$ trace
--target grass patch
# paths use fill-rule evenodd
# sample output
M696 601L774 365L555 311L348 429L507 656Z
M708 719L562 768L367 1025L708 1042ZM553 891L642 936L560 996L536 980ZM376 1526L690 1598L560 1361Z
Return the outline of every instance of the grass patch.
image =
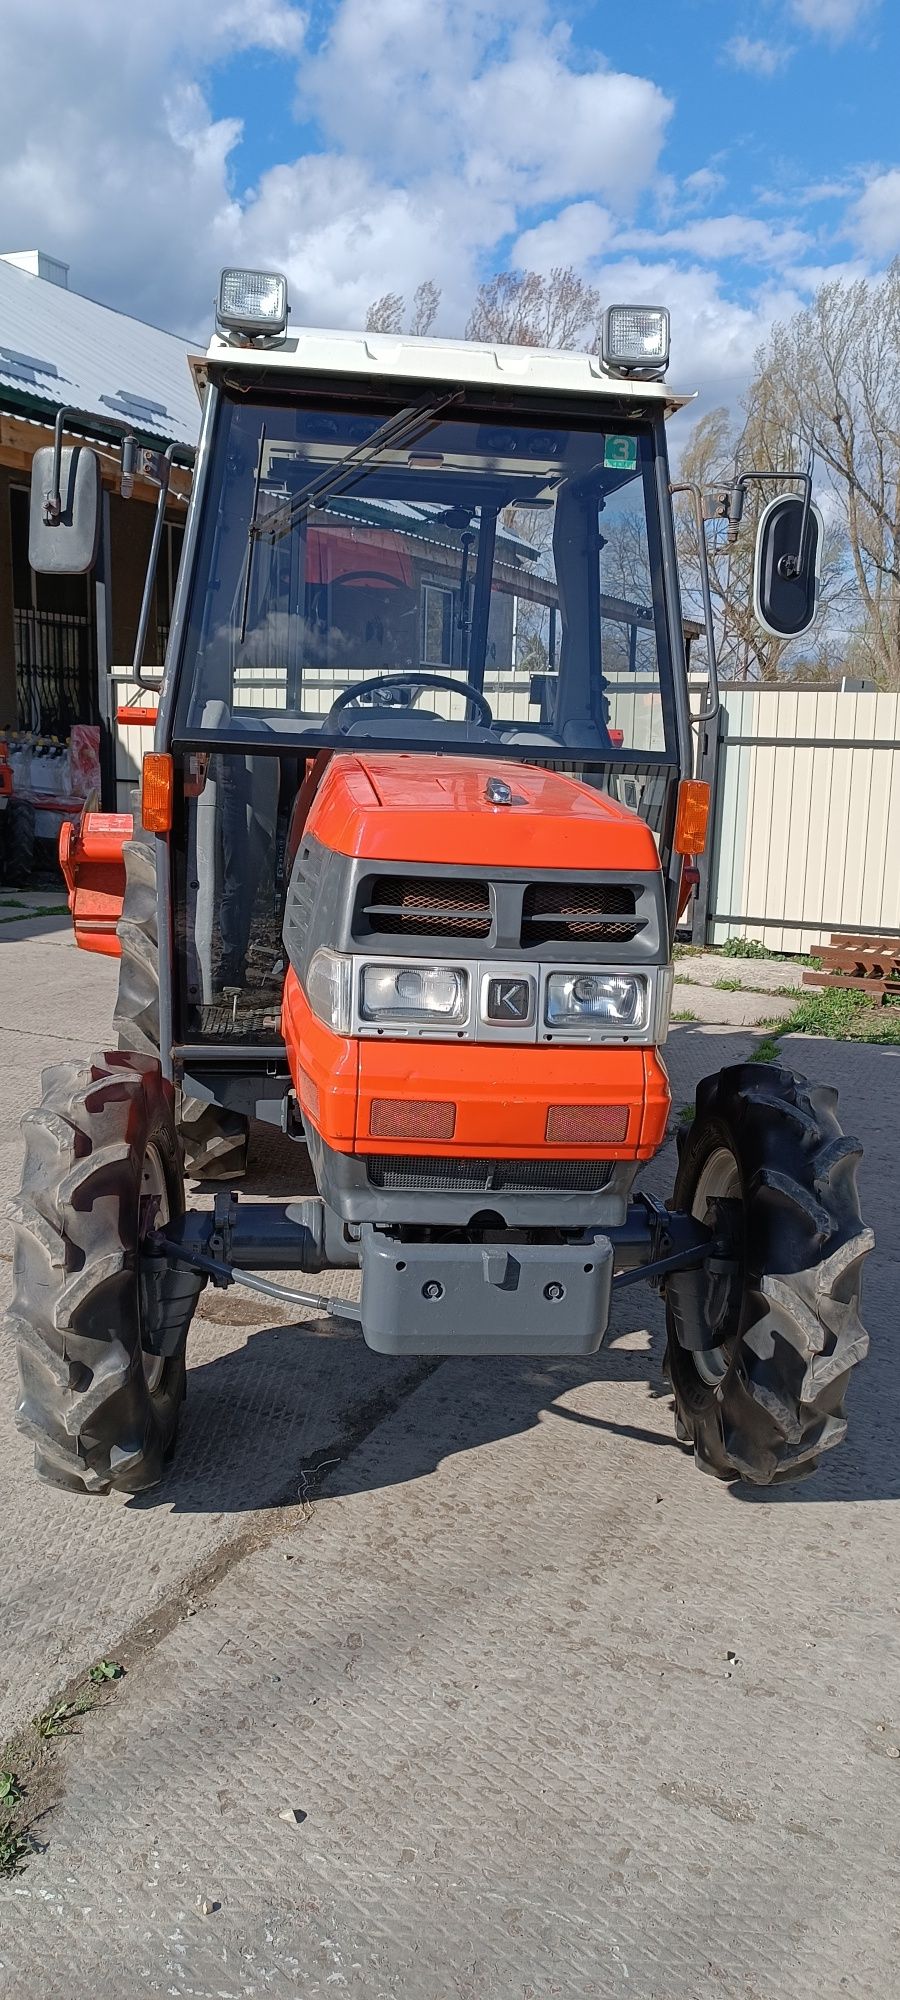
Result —
M33 1718L31 1725L0 1750L0 1830L0 1877L15 1875L31 1853L44 1851L35 1831L57 1802L62 1790L58 1759L58 1739L71 1733L82 1716L114 1697L114 1684L122 1679L126 1670L118 1661L102 1658L62 1696Z
M682 1024L695 1022L697 1018L695 1014L690 1010L683 1009L672 1012L671 1017L672 1022Z
M781 1052L777 1042L770 1037L766 1037L759 1043L751 1058L752 1062L764 1064L778 1064L781 1059Z
M723 956L732 958L761 960L777 956L756 940L733 936L728 939L721 948Z
M15 906L15 914L0 916L0 924L7 924L28 921L69 914L68 904L61 904L41 907L30 904Z
M16 1874L30 1851L31 1843L27 1830L17 1828L12 1821L0 1822L0 1877L8 1877Z
M744 982L738 979L726 977L721 977L714 980L714 986L716 990L727 991L744 991Z
M804 992L792 1014L779 1027L779 1034L797 1033L870 1043L877 1042L900 1046L900 1009L890 1005L876 1008L863 994L847 988L821 988Z
M825 988L806 991L798 997L795 1009L786 1019L762 1024L770 1031L751 1059L758 1062L776 1062L781 1060L780 1042L786 1035L801 1034L832 1039L900 1047L900 1007L889 1005L877 1008L862 994L846 988Z
M692 1103L686 1103L681 1108L679 1114L679 1119L682 1124L689 1125L695 1120L695 1105Z
M117 1680L123 1677L125 1670L119 1662L102 1659L89 1670L89 1679L94 1686L100 1687L108 1682Z
M90 1689L85 1689L71 1701L60 1701L48 1708L33 1719L33 1725L39 1737L45 1740L69 1734L76 1719L90 1711L93 1705L93 1697Z

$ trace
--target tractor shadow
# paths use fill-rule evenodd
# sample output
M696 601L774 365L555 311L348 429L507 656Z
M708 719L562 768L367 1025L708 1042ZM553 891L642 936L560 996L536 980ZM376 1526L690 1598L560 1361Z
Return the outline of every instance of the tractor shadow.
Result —
M311 1321L249 1330L244 1344L192 1367L178 1453L164 1486L129 1503L134 1509L161 1506L181 1514L241 1514L266 1509L298 1510L305 1502L400 1486L426 1478L450 1457L505 1443L548 1421L623 1440L642 1455L649 1487L660 1451L677 1455L683 1469L685 1505L690 1506L696 1469L675 1439L668 1386L662 1374L662 1332L634 1346L622 1328L598 1354L583 1362L453 1359L438 1363L384 1358L369 1352L356 1328L331 1322ZM824 1460L813 1479L771 1490L726 1485L721 1494L748 1506L777 1506L900 1498L896 1378L886 1348L879 1349L852 1387L849 1440ZM631 1386L633 1421L569 1407L564 1400L574 1389Z
M134 1508L167 1507L178 1513L243 1512L269 1507L296 1507L324 1486L327 1497L404 1484L431 1475L444 1459L520 1436L548 1418L632 1440L638 1447L677 1451L660 1363L661 1339L625 1348L610 1344L585 1361L451 1359L440 1362L387 1358L370 1353L356 1327L310 1320L301 1326L269 1326L249 1331L245 1343L188 1370L188 1396L176 1458L164 1486L129 1503ZM587 1384L632 1384L646 1400L647 1422L626 1422L566 1407L559 1399ZM427 1395L417 1398L415 1392L430 1382Z

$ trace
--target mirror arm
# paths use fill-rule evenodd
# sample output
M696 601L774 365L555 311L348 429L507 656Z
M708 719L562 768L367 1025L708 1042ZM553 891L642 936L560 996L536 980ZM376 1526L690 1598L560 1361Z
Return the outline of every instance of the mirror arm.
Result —
M671 495L686 493L691 496L697 531L705 630L708 660L709 692L697 718L702 724L711 720L719 713L720 701L716 645L712 604L706 525L702 490L698 484L690 483L670 484L669 490Z
M814 458L811 452L807 472L769 472L747 471L741 473L729 492L727 508L728 528L728 542L733 545L736 541L743 514L747 483L754 482L780 481L783 485L791 482L803 484L804 502L797 558L783 556L778 569L785 578L801 575L805 565L812 502Z
M64 421L73 414L67 407L61 405L56 414L54 429L53 457L51 478L52 482L50 490L44 493L42 513L44 525L53 526L60 523L62 511L61 482L61 461Z
M134 679L140 687L159 694L159 679L145 679L142 665L151 610L173 458L175 443L168 446L162 457L160 471L160 487L135 644L132 670Z

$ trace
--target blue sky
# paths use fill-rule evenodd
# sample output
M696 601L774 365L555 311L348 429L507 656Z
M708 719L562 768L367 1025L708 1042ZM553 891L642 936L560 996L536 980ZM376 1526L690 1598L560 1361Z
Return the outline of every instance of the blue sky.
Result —
M289 275L295 319L353 326L374 296L434 277L444 292L439 330L459 334L478 278L501 266L573 263L609 297L668 300L673 312L675 371L685 386L702 385L707 399L736 396L769 325L801 307L824 278L876 274L900 249L900 8L890 0L659 0L558 6L549 0L178 0L130 10L111 0L4 0L4 62L0 80L0 211L9 249L43 247L68 260L78 289L192 335L208 332L217 268L228 260L279 265Z

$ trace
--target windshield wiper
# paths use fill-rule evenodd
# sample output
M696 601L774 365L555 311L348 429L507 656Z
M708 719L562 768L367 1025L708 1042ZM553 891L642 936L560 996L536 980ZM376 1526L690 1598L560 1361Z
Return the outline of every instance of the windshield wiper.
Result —
M338 465L328 469L288 502L259 520L252 518L248 536L251 541L267 538L275 542L290 532L314 507L343 490L386 449L400 450L433 426L447 408L462 397L462 389L436 400L428 397L396 413L376 430L370 437L354 447Z

